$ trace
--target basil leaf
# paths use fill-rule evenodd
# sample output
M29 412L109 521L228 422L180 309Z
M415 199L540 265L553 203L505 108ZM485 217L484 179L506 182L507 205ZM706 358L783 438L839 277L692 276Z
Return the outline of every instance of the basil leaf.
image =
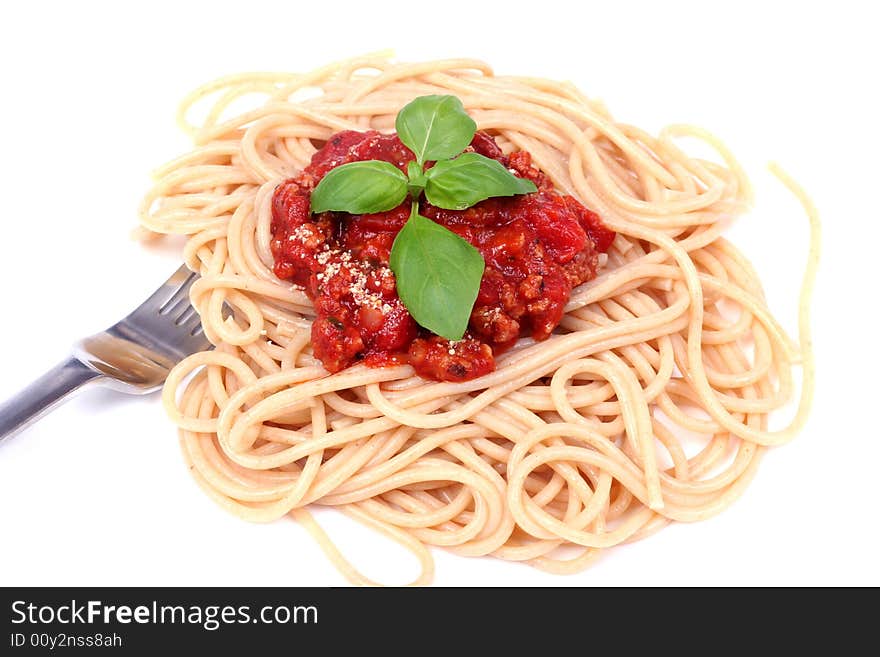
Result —
M435 333L450 340L457 340L463 337L478 293L485 264L481 255L472 245L451 231L416 213L415 209L395 239L390 256L390 266L396 277L398 295L417 323Z
M348 163L330 170L322 179L311 193L311 211L315 213L330 211L343 211L355 214L380 212L392 209L404 201L407 193L407 176L389 162L375 160Z
M499 162L476 153L465 153L455 159L438 162L426 172L427 182L425 189L426 198L431 204L444 209L461 210L472 206L481 201L491 197L525 194L538 191L533 182L515 176Z
M416 156L418 164L422 164L427 161L447 159L459 154L471 143L476 130L476 123L467 115L461 102L457 97L448 95L430 95L419 97L403 107L396 117L395 127L399 138Z

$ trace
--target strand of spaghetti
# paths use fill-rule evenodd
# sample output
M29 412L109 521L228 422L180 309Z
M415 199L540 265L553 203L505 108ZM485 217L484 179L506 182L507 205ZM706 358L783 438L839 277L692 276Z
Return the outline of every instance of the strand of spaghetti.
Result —
M414 586L429 584L433 578L434 565L433 560L424 545L407 534L393 527L381 524L366 513L361 512L355 506L342 510L345 514L374 528L411 551L419 561L421 570L419 576L409 585ZM310 513L303 509L295 509L290 512L291 516L309 532L337 569L352 583L357 585L376 586L380 585L362 574L345 558Z

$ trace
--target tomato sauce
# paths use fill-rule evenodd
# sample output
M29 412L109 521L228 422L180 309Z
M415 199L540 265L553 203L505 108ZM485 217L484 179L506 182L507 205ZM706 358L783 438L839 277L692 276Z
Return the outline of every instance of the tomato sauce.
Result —
M313 155L310 165L299 175L280 183L273 196L271 233L275 275L303 287L315 304L316 316L312 328L313 351L329 372L337 372L361 360L372 367L409 362L421 376L439 381L465 381L494 371L494 355L511 346L522 335L545 340L559 323L572 288L595 277L599 253L607 250L615 236L596 215L572 197L556 193L548 177L533 166L529 152L519 151L505 156L489 134L477 131L468 149L497 160L516 175L535 182L537 193L488 199L463 211L444 210L420 200L420 213L461 236L479 250L487 265L464 339L451 342L418 326L397 295L394 275L388 265L392 243L410 214L410 200L387 212L359 215L336 212L310 214L310 192L330 169L349 162L375 159L392 163L405 172L407 163L415 158L396 136L375 132L344 131L335 135Z

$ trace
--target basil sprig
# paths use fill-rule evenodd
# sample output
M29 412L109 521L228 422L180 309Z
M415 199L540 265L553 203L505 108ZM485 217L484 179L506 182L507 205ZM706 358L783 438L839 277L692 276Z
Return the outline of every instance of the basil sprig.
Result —
M334 168L323 177L311 194L311 212L341 211L357 214L377 213L396 208L409 195L413 203L410 217L394 240L390 256L390 266L395 275L398 295L410 313L420 325L449 340L463 338L477 296L485 264L478 250L454 233L418 213L418 204L422 193L431 204L444 209L463 210L488 198L531 193L538 190L532 182L515 176L499 162L476 153L463 153L474 137L477 125L466 113L460 100L454 96L431 95L416 98L399 112L395 124L399 139L412 151L416 159L406 164L406 174L390 163L374 160L354 162ZM425 170L425 162L436 162Z

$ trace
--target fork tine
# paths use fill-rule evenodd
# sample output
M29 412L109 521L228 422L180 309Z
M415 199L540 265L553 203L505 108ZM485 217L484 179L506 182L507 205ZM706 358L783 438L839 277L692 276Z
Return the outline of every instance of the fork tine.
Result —
M187 304L183 311L178 315L174 321L175 326L183 326L197 314L197 312L195 308L187 302Z
M138 321L153 321L168 314L176 308L180 312L189 305L189 291L194 281L198 279L198 275L194 274L184 265L177 270L151 295L131 312L127 319Z
M189 289L198 276L183 265L152 295L147 299L143 305L151 304L158 307L159 314L168 314L183 301L188 302Z
M197 311L190 305L189 292L193 283L199 278L198 274L192 273L186 266L182 266L154 293L122 320L108 330L137 343L145 344L176 361L195 351L200 351L210 346L203 333L195 334L195 329L199 326L201 321Z

